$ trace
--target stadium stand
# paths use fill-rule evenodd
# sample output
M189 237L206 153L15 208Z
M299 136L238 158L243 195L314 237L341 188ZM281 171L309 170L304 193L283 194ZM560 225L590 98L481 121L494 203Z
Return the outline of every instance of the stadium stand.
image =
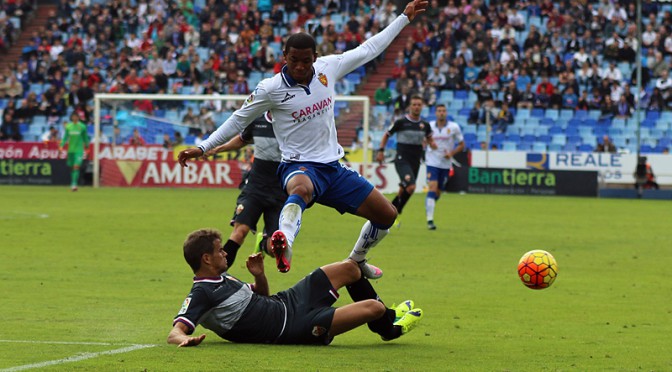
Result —
M593 151L603 136L608 134L622 151L636 151L635 104L641 108L642 152L667 152L672 141L672 78L668 77L672 56L672 5L652 2L643 3L645 31L641 48L644 68L642 92L634 93L636 49L634 2L556 2L537 0L520 3L475 0L462 4L450 0L426 12L427 19L407 27L398 40L380 59L346 76L341 88L343 93L372 95L382 80L387 82L394 100L405 87L429 101L446 104L451 117L462 125L468 147L476 150L485 139L505 150L544 151ZM0 72L0 106L4 121L17 122L20 133L26 139L38 138L49 126L62 123L75 110L91 122L91 100L95 92L200 93L245 93L281 68L281 49L287 35L303 29L315 34L320 54L339 53L355 47L389 23L399 10L390 2L258 1L196 0L192 2L133 0L57 1L55 6L16 0L3 2L0 14L1 47L20 47L20 55ZM125 122L124 135L133 127L145 130L142 120L152 120L152 130L141 133L151 144L183 121L189 107L198 114L199 103L162 103L142 102L114 114L107 110L103 116L104 126ZM486 109L495 117L503 101L508 103L515 118L505 134L485 132ZM375 105L372 111L374 143L398 114L391 105ZM21 45L16 45L18 30L31 21L34 10L49 12L39 29L31 29ZM210 117L211 123L194 125L207 132L231 114L225 106ZM357 129L343 129L348 143L357 137ZM186 139L194 139L197 133L181 128ZM432 104L423 114L432 120L434 109ZM13 133L7 133L3 124L3 138L12 138ZM142 115L128 115L131 108Z

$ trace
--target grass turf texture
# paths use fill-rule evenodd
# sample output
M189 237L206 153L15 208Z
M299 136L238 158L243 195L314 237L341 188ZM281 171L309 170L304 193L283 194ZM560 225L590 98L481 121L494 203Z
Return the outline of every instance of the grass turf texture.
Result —
M181 256L181 245L188 232L201 227L218 227L226 237L238 190L128 189L81 189L75 194L62 187L4 187L0 187L3 202L0 208L0 281L4 316L0 331L0 369L122 348L132 344L155 344L155 347L51 366L44 370L125 370L186 371L229 370L346 371L440 371L671 370L669 336L672 332L672 283L670 279L672 203L659 201L545 197L470 195L442 195L434 218L439 230L427 231L424 216L424 194L415 194L403 212L401 225L370 253L371 262L383 268L385 276L373 284L388 305L411 297L426 313L418 328L394 342L384 343L365 326L338 337L329 347L232 344L199 327L196 332L208 335L199 347L179 349L165 342L171 323L189 289L192 274ZM265 261L272 292L285 289L316 267L347 257L364 220L317 205L305 212L302 229L295 243L292 269L287 275L276 272L272 258ZM551 288L539 291L527 289L515 274L519 256L532 249L547 249L558 260L559 276ZM250 234L230 272L245 280L251 279L243 266L255 238ZM110 342L110 346L6 342L8 341ZM337 305L351 302L344 289Z

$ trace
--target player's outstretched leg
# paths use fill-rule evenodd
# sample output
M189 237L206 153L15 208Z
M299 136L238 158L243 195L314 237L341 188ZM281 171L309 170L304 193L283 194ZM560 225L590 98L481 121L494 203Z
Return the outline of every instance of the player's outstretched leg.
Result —
M276 259L276 264L279 271L284 273L289 271L291 267L292 247L293 242L300 230L302 214L306 207L305 201L299 196L295 194L289 196L280 214L279 225L279 230L273 233L271 237L271 250Z
M389 229L384 229L380 226L376 226L370 221L366 221L361 229L359 237L349 257L358 263L364 276L368 278L375 279L382 277L383 273L378 267L366 263L366 255L370 249L374 247L381 240L388 234Z

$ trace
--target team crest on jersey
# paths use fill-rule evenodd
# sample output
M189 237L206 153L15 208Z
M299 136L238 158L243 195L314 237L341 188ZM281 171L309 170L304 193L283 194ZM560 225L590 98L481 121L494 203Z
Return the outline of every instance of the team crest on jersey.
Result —
M318 337L326 333L327 331L327 329L323 327L319 326L314 326L312 330L312 335L316 337Z
M307 168L306 168L302 166L301 165L298 169L303 172L307 171Z
M322 73L319 73L318 75L318 79L322 85L323 84L326 88L328 85L328 80L326 76Z
M419 127L421 128L419 129L424 129L424 125L425 127L424 123L420 123Z
M184 301L178 314L179 315L185 314L187 312L191 299L191 297L187 297Z
M236 208L236 215L240 215L244 210L244 205L242 204L238 204Z
M248 105L254 102L255 96L253 92L251 95L250 93L250 96L246 99L245 104Z

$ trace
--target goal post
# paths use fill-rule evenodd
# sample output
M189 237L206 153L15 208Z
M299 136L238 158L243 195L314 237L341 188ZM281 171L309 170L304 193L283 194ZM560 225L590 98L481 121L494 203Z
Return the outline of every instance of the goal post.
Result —
M226 105L226 109L220 113L227 118L249 95L230 95L172 94L130 94L96 93L94 97L94 105L93 120L94 128L92 141L93 145L93 187L97 188L101 186L100 182L101 176L100 158L103 129L103 123L102 116L103 112L109 110L104 107L111 106L112 120L116 120L118 112L132 113L138 117L153 119L172 125L186 127L179 116L170 119L139 113L132 108L126 107L116 108L121 105L127 106L130 102L146 100L155 103L159 101L201 102L210 101L220 101L222 107ZM361 118L358 110L352 113L347 106L335 117L338 131L340 122L348 120L352 121L354 116L356 120L361 121L362 136L361 141L362 163L361 172L363 177L368 178L367 169L371 162L369 149L371 113L370 106L370 100L368 96L339 96L335 96L336 104L353 102L361 104ZM214 123L217 126L221 125L223 121Z

